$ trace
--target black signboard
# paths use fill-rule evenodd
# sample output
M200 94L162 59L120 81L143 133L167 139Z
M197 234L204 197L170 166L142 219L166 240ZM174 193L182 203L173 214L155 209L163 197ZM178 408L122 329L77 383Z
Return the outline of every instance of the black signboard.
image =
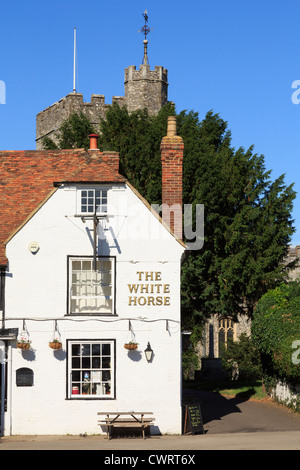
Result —
M202 417L200 406L199 404L188 404L185 408L185 416L184 433L189 432L193 434L204 434L203 422Z
M33 375L34 377L33 371L29 368L18 368L16 372L16 385L19 386L33 386Z

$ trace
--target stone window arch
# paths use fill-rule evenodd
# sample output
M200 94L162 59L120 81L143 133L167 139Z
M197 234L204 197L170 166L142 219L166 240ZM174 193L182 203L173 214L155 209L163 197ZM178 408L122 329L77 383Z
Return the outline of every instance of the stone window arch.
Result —
M222 353L222 347L224 344L226 348L227 347L227 343L229 339L235 340L236 338L236 323L229 317L227 318L223 317L219 319L218 324L218 356L221 357Z

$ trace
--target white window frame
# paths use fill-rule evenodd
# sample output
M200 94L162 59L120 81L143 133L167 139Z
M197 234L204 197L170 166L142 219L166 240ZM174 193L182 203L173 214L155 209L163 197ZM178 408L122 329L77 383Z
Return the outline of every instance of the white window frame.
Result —
M93 215L95 212L95 208L97 209L96 212L97 215L104 215L108 213L108 196L109 192L107 187L81 187L77 189L77 214L84 215ZM96 207L97 200L100 204ZM85 203L82 202L85 198Z
M67 399L115 399L115 339L109 339L81 340L78 339L74 340L68 340L68 373L69 381ZM110 354L107 353L109 348Z
M111 267L110 276L110 283L106 282L104 278L107 272L98 270L96 270L96 280L92 278L95 276L94 265L94 258L91 256L70 256L68 263L69 276L68 287L68 314L73 315L111 315L115 314L115 269L116 262L115 257L96 257L96 264L102 266L102 263L109 261ZM82 283L79 288L88 290L88 288L96 290L102 290L101 294L94 294L93 292L86 295L82 294L76 295L74 291L73 266L73 262L81 262L81 267L86 260L90 265L90 270L86 270L83 272L90 273L90 285L87 280L85 285ZM98 311L96 305L91 305L89 310L87 306L85 311L76 311L72 308L74 299L76 299L84 301L85 299L87 304L90 302L99 300L103 298L103 306ZM105 303L111 301L111 306L109 309L105 309ZM105 294L105 290L110 290L109 294Z

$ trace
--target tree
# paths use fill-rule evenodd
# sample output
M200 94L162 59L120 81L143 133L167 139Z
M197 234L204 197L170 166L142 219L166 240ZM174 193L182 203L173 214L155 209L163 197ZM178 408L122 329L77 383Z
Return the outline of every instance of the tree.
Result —
M242 333L237 342L229 338L226 348L223 344L223 350L221 355L223 367L228 373L228 376L231 377L233 372L236 371L236 379L240 381L253 381L261 379L261 364L259 351L254 344L251 338L244 333Z
M129 114L126 107L120 108L117 104L113 104L106 114L106 119L101 120L100 128L101 140L100 146L105 150L114 150L120 153L120 173L124 175L143 196L152 204L161 204L161 160L160 147L161 139L166 135L167 129L167 115L174 115L174 107L170 104L163 107L158 116L150 117L147 110L139 110Z
M294 228L291 216L292 205L295 195L292 185L285 187L283 175L272 182L270 178L270 171L265 170L264 157L253 153L252 147L246 151L242 148L236 150L231 147L231 135L227 128L227 124L216 114L209 112L202 122L196 122L197 116L193 115L193 136L186 139L183 126L181 134L185 142L184 169L184 194L185 202L205 205L205 240L203 249L199 252L193 251L183 266L182 293L184 313L186 318L204 319L214 313L235 318L239 313L245 313L251 316L258 300L268 289L275 286L284 276L281 263L286 255ZM185 121L185 115L180 117Z
M58 136L58 144L55 143L51 138L47 137L43 137L43 145L44 149L52 149L59 148L63 149L78 148L89 148L89 139L88 135L95 132L94 128L90 122L82 112L78 114L74 113L65 121L63 123L59 129Z
M283 175L272 182L270 171L266 171L263 156L255 154L252 146L246 151L242 148L235 150L231 143L231 134L225 121L211 111L200 121L198 113L183 111L177 115L177 132L184 140L183 185L183 204L205 204L204 230L205 234L204 247L197 251L192 251L182 267L182 309L184 326L188 328L200 323L213 314L235 317L240 313L251 315L260 297L269 289L276 286L285 275L282 266L294 229L291 214L295 193L292 185L286 187ZM145 109L128 114L127 108L114 104L107 112L106 119L101 121L99 132L101 136L99 143L102 150L114 150L120 153L120 171L151 204L161 204L161 166L160 145L162 137L166 135L167 116L176 114L173 106L167 104L156 117L151 117ZM83 116L73 117L62 126L60 144L69 147L77 146L86 139L89 132L88 124Z

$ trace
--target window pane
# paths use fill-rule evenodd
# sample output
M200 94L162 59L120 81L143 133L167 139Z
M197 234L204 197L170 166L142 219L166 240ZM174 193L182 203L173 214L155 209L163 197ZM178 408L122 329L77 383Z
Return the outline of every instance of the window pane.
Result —
M80 271L81 269L81 261L72 261L72 268L73 270L77 270Z
M92 367L93 369L100 368L101 363L100 358L101 357L93 357L92 360Z
M80 354L80 345L78 344L73 344L72 347L72 356L79 356Z
M106 273L108 272L104 272L102 276L102 280L104 284L109 285L110 285L111 281L111 274L110 272Z
M74 381L79 382L80 380L81 375L80 371L72 371L72 381Z
M82 360L82 367L87 368L91 368L90 358L88 357L83 357Z
M83 371L82 376L84 381L89 381L90 379L90 372L88 371Z
M90 271L91 269L91 261L89 260L85 260L83 261L82 262L82 270L86 271L86 270Z
M90 354L90 344L83 344L82 347L82 356L89 356Z
M110 375L110 371L103 371L102 374L102 381L107 381L105 382L110 381L111 376Z
M230 328L227 333L227 339L233 339L233 329Z
M73 357L72 360L72 368L76 369L80 368L80 358L78 357Z
M100 344L92 344L92 355L94 356L98 355L96 356L100 356Z
M110 344L102 344L102 355L110 355Z
M110 368L110 363L111 365L110 358L111 357L103 357L102 360L102 368L106 369L109 368Z

